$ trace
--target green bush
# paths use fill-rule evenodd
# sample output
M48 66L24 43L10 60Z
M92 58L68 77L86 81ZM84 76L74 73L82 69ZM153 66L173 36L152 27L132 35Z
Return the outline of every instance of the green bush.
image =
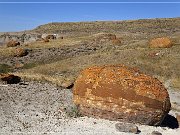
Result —
M0 64L0 73L7 73L12 71L12 67L6 64Z

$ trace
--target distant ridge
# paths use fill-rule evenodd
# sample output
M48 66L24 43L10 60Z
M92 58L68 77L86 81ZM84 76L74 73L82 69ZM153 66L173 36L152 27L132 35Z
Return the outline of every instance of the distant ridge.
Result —
M31 32L40 33L58 33L74 35L93 34L101 32L107 32L116 33L129 32L136 33L134 32L149 33L162 33L179 31L180 29L180 17L176 18L166 18L146 19L133 20L119 21L103 21L83 22L62 22L60 23L56 22L50 23L43 25L41 25L31 31Z

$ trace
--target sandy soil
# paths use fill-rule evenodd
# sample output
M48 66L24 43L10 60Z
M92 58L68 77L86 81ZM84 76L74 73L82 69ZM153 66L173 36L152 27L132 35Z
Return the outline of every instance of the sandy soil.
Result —
M110 121L101 119L97 119L85 117L73 118L68 116L67 113L71 111L71 107L73 107L72 100L72 90L67 89L63 89L47 83L30 82L26 82L18 84L10 84L6 85L0 84L0 135L17 134L38 134L63 134L74 135L85 134L108 135L112 134L116 135L125 135L129 133L118 132L115 128L116 121ZM180 135L180 128L172 129L169 125L165 125L165 127L157 127L141 125L137 125L140 131L140 135L150 135L154 131L158 131L165 135ZM176 113L180 113L180 92L171 90L169 92L171 100L173 104L173 109L170 113L172 116Z

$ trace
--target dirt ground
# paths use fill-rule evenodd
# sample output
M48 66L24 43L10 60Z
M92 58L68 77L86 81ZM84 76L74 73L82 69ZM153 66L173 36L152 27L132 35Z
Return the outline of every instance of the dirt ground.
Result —
M107 120L90 118L86 117L76 117L72 114L73 110L72 95L72 89L64 89L51 84L46 83L32 82L22 82L19 84L0 84L0 134L4 135L17 134L53 134L89 134L94 134L98 135L103 134L110 134L125 135L129 133L120 132L115 129L115 125L118 121L111 121ZM140 131L140 134L145 135L151 134L154 131L158 131L165 135L179 135L180 131L180 128L177 128L176 122L174 117L176 113L180 113L180 93L169 88L168 89L172 105L172 109L169 116L172 118L165 122L164 126L158 127L149 126L141 125L137 125Z

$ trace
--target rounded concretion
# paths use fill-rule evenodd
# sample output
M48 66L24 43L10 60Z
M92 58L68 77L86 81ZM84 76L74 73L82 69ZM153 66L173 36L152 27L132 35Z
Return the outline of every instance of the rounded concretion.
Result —
M170 110L170 103L169 96L167 91L160 81L147 75L140 73L138 70L127 67L123 65L111 65L109 66L97 66L85 69L80 75L77 79L74 86L74 103L80 106L80 110L83 114L97 117L102 118L106 118L112 120L117 120L152 125L156 125L160 124L164 117Z
M167 48L172 47L173 44L170 38L166 37L162 37L160 38L156 38L151 40L150 43L149 42L151 48Z

